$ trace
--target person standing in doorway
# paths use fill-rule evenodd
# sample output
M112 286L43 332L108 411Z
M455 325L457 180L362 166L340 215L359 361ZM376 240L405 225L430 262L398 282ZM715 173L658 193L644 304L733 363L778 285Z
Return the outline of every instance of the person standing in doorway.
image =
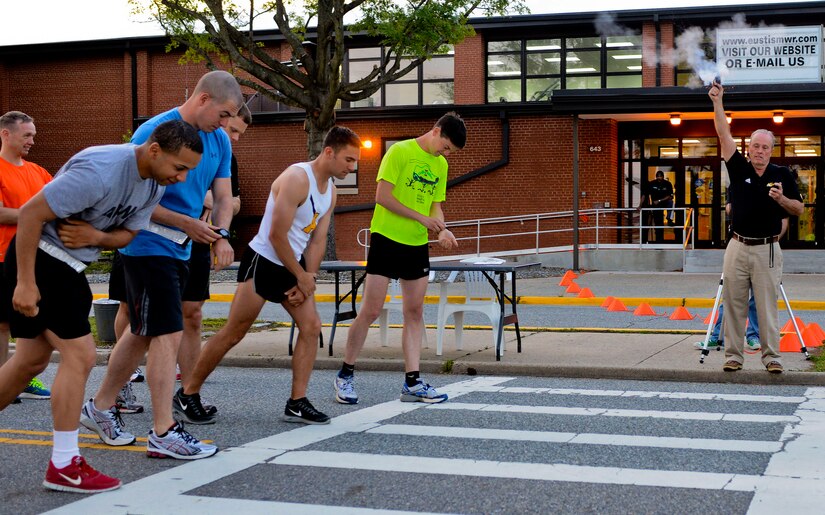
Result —
M655 180L648 183L637 210L641 211L643 207L648 206L654 208L649 211L651 223L654 226L655 242L660 243L664 243L665 210L667 210L667 218L669 226L673 224L673 186L669 181L665 179L663 171L658 170L655 175ZM644 230L642 235L646 235L648 231Z

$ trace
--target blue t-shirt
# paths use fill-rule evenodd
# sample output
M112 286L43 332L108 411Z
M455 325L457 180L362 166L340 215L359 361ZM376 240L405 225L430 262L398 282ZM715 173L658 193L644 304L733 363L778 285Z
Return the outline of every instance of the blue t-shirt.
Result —
M201 161L198 166L190 171L185 182L168 185L159 205L176 212L198 219L202 212L204 199L215 178L231 178L231 158L232 154L230 140L225 131L217 130L209 133L199 131L204 149ZM189 260L191 244L182 245L149 231L142 230L127 247L121 250L123 254L131 256L166 256L182 260ZM141 144L147 140L156 126L171 120L182 120L177 107L152 118L140 126L135 132L132 138L132 143Z

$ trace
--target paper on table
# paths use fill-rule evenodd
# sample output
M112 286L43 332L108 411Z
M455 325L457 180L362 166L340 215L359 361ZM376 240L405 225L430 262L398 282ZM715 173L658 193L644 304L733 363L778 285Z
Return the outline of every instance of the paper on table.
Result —
M473 257L467 258L459 261L463 263L478 264L501 264L506 261L503 259L492 257Z

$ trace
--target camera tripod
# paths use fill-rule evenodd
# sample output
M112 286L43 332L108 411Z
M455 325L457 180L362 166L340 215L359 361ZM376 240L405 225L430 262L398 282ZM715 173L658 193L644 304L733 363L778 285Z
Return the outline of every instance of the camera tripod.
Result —
M699 363L703 364L706 357L709 353L708 343L712 329L717 317L721 296L723 290L724 274L721 275L712 311L711 312L708 326L702 348ZM803 338L782 283L780 280L779 289L798 338L801 347L800 351L805 355L806 359L810 360L811 358L804 343Z

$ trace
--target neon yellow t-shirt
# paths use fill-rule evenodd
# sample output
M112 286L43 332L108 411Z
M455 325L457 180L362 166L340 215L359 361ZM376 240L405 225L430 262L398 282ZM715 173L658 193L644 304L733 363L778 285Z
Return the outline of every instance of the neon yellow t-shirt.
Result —
M414 138L396 143L388 149L380 164L377 181L384 180L394 185L392 195L404 205L428 217L432 203L445 201L446 195L446 188L448 164L444 157L431 155L422 149ZM427 228L416 220L398 215L377 204L374 211L370 230L374 233L379 233L392 240L407 245L423 245L428 242Z

